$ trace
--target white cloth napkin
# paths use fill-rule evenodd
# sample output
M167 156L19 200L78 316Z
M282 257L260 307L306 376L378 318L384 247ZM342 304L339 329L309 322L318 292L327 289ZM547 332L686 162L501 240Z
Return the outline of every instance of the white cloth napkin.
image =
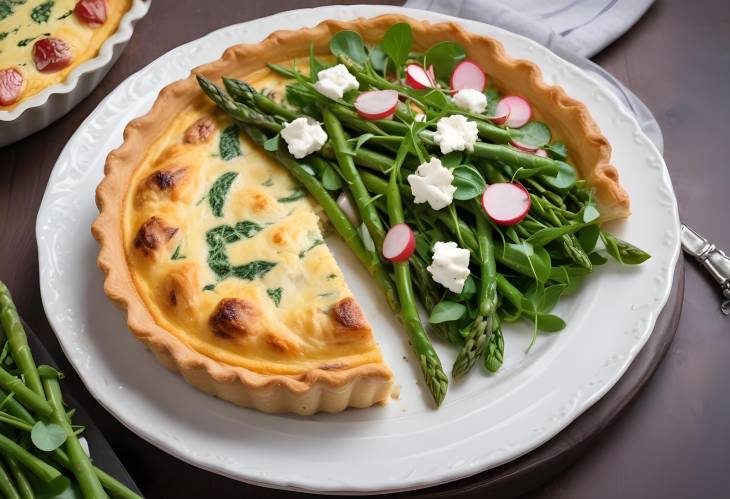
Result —
M651 112L642 101L604 69L587 59L614 41L631 27L644 13L654 0L526 0L417 0L407 0L405 7L427 10L492 24L527 37L545 46L560 56L587 71L604 83L616 94L629 111L634 114L643 130L659 149L663 151L663 137L659 126Z

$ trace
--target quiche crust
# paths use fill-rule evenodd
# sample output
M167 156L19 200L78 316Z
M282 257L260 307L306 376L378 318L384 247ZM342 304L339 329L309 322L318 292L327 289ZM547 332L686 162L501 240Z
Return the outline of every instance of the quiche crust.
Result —
M470 58L482 66L498 86L529 99L539 118L549 123L555 137L567 143L579 175L595 187L597 200L605 221L629 215L629 197L619 184L617 171L610 163L611 149L583 104L568 97L560 87L548 86L541 79L540 69L531 62L509 59L499 41L469 33L455 23L432 24L397 15L385 15L374 18L349 21L325 21L314 28L275 32L258 44L237 45L227 49L219 60L194 69L189 78L170 84L161 91L152 109L148 114L129 123L125 130L123 144L109 154L105 166L105 177L97 189L96 200L100 213L91 230L101 247L97 263L105 275L104 292L126 312L128 327L156 356L165 367L178 372L193 386L234 403L268 412L293 412L307 415L318 411L337 412L349 407L366 407L387 400L392 383L392 373L382 361L352 367L322 366L297 374L275 374L263 373L215 359L190 346L158 323L138 291L128 262L123 225L123 214L133 178L148 149L185 108L210 106L196 83L195 74L202 74L217 81L223 76L243 78L270 63L283 62L308 55L310 42L318 54L326 53L331 36L338 31L348 29L358 31L368 43L379 41L388 27L397 22L408 22L413 28L416 49L422 49L444 40L456 41L466 48ZM338 311L359 329L369 330L369 326L351 315L351 303L345 303ZM225 318L227 309L247 310L247 303L223 303L218 313ZM184 141L195 143L206 134L206 125L198 124L193 134ZM154 220L153 225L171 238L175 234ZM237 324L215 323L224 334ZM183 277L170 277L175 286L185 287ZM195 306L194 298L183 296L179 299L188 306ZM181 173L176 170L165 173L174 177Z

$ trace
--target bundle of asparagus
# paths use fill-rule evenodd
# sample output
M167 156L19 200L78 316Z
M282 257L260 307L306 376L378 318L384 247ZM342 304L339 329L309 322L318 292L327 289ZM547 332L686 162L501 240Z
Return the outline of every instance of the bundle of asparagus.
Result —
M0 281L0 391L0 492L8 499L29 499L45 497L61 497L95 499L110 497L124 499L141 499L138 495L111 476L93 465L79 438L83 428L72 424L74 410L65 408L59 381L63 378L61 373L49 366L36 366L25 332L7 287Z
M650 255L600 229L600 213L591 189L569 163L565 144L552 143L548 126L534 121L513 129L497 110L501 98L496 87L483 90L490 103L485 113L474 113L457 106L445 81L450 75L453 88L456 65L466 57L464 49L451 42L442 42L423 54L411 53L412 34L407 23L391 26L380 47L366 47L357 32L339 31L330 42L331 53L357 80L360 87L337 99L323 94L317 86L319 72L330 67L310 54L308 75L295 68L270 65L271 70L292 80L286 87L286 100L276 99L241 80L223 78L224 89L200 74L197 79L203 92L253 140L284 166L322 207L331 224L374 278L395 314L402 320L427 384L437 405L443 401L449 381L418 313L416 294L429 315L430 329L460 349L451 374L456 378L465 375L481 358L488 372L498 371L504 356L503 324L525 318L533 324L532 344L539 333L563 330L565 321L550 312L561 296L577 290L583 277L607 260L604 252L623 264L639 264ZM431 158L438 158L453 174L453 203L438 211L415 201L406 179ZM453 241L470 252L470 274L459 294L434 284L428 269L436 242ZM296 160L280 138L285 126L300 118L323 123L329 141L317 152ZM475 123L480 139L469 148L444 154L436 137L439 119L458 114ZM525 193L529 210L505 224L489 212L486 187L497 184L518 185ZM383 257L383 245L389 233L404 224L415 233L415 251L403 258ZM342 208L352 199L362 224L358 227ZM373 102L392 94L396 95L391 110ZM429 68L419 77L413 66ZM372 109L363 110L362 102L371 102ZM597 246L600 238L606 251ZM391 93L372 95L374 91Z

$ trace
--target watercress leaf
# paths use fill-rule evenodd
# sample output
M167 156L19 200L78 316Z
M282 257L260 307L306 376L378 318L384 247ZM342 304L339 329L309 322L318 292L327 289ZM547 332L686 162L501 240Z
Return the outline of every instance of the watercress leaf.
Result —
M58 424L52 423L47 424L40 420L36 422L31 431L31 439L35 447L43 451L49 452L54 450L61 446L67 439L67 434L64 428Z
M430 261L431 259L432 244L429 239L428 236L423 233L418 233L416 236L416 252L422 259L426 261Z
M650 258L650 255L639 248L631 244L616 237L609 233L602 231L601 234L601 238L609 254L620 263L632 265L639 264Z
M447 300L443 300L435 305L430 314L429 321L432 324L437 324L445 322L454 321L458 320L465 314L467 309L465 305Z
M593 252L588 254L589 259L593 265L601 265L605 264L608 260L606 257L601 254L597 252Z
M448 167L455 167L461 165L463 161L463 156L464 156L462 151L453 151L441 157L441 161L443 166Z
M274 152L278 150L279 144L279 140L280 136L278 133L264 142L263 146L266 151Z
M504 265L522 274L533 278L540 282L545 282L550 278L551 266L550 254L542 247L535 248L530 244L525 242L517 244L513 243L508 243L504 245L495 241L495 256L498 261Z
M458 200L467 200L475 198L481 195L484 191L486 187L486 183L478 170L471 166L463 165L455 168L452 171L454 178L451 184L456 187L453 197Z
M369 50L369 56L370 62L374 69L381 74L385 72L388 58L387 54L379 47L375 47Z
M566 192L575 185L577 178L577 171L570 165L561 161L556 161L559 165L559 172L554 176L542 176L542 181L551 188L559 192Z
M563 235L573 233L585 226L582 224L573 224L569 225L565 225L560 227L546 227L537 231L529 237L528 237L526 241L536 247L544 246L556 239L563 236Z
M507 238L514 243L520 243L520 238L513 227L509 226L503 231Z
M335 34L330 41L330 50L333 55L340 57L348 57L358 64L365 64L368 58L363 41L359 33L349 30L344 30Z
M561 296L567 287L567 284L555 284L545 288L542 294L541 301L539 307L541 312L546 313L551 311L555 306L558 302Z
M415 95L419 96L420 100L429 106L439 109L443 109L449 107L451 103L450 103L448 98L442 91L435 89L430 90L420 91L412 91Z
M464 286L461 293L458 295L464 300L468 300L475 295L476 291L476 284L474 279L471 275L466 278Z
M460 45L450 41L443 41L431 47L427 52L425 56L425 63L424 65L427 69L430 65L434 65L434 72L437 78L446 81L450 80L454 67L460 62L466 59L466 50Z
M329 164L325 169L322 176L322 185L328 190L335 191L341 189L343 184L341 179L339 175L335 169Z
M398 23L393 25L385 32L381 45L382 50L387 54L396 67L403 66L407 59L412 45L413 37L412 30L409 24L405 23Z
M488 87L484 92L487 98L487 102L488 104L486 112L487 116L495 116L497 112L496 109L498 104L500 100L500 93L498 89L494 87Z
M549 128L542 122L532 121L520 128L516 129L510 129L510 134L511 138L523 144L535 147L542 147L550 142L551 138L551 133Z
M563 161L567 159L568 155L567 146L563 143L558 143L547 145L543 147L548 153L551 158L556 159Z
M538 314L535 320L537 329L541 331L550 333L554 332L558 332L566 327L565 321L561 318L555 315L551 314Z
M584 223L589 223L595 221L600 217L600 213L595 204L593 203L589 203L584 206L582 217Z
M590 224L579 230L577 234L577 238L580 244L582 249L587 253L591 253L594 249L601 231L599 226L595 224Z

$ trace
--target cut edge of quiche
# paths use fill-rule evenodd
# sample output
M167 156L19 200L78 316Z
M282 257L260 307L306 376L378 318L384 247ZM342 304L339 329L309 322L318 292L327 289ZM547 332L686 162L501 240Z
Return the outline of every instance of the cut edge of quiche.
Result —
M452 40L464 45L472 59L483 67L498 86L529 99L540 119L550 123L555 137L568 144L580 175L594 187L604 221L629 215L629 197L619 184L617 171L610 163L611 149L583 104L568 97L560 87L548 86L541 80L540 70L533 63L509 59L500 43L493 39L468 33L455 23L430 24L399 15L385 15L376 18L351 21L325 21L314 28L275 32L259 44L234 46L227 50L221 59L193 70L189 78L170 84L161 91L152 109L148 114L129 123L125 130L123 144L108 156L103 180L97 189L96 200L100 213L91 230L101 246L98 265L106 275L104 292L126 312L128 327L157 357L163 365L179 373L193 386L239 405L252 407L267 412L292 412L305 415L320 411L337 412L350 407L366 407L387 401L392 385L392 373L383 360L369 325L346 286L341 317L332 303L330 318L346 328L356 326L371 339L370 355L365 355L361 364L351 365L328 361L322 365L292 361L307 368L288 372L263 368L270 359L253 364L238 361L224 352L226 348L207 348L206 340L173 333L181 328L168 325L164 316L151 305L167 296L157 291L154 269L146 279L138 269L153 268L158 245L169 252L177 227L145 215L135 222L136 237L131 240L127 209L142 182L137 169L150 160L146 156L150 147L173 126L179 114L188 109L205 108L211 105L198 88L194 75L201 74L217 82L223 76L244 79L270 62L277 63L307 57L311 43L316 54L326 53L332 34L345 29L358 31L367 42L378 42L388 27L397 22L407 22L412 26L416 48L424 48L445 40ZM216 320L251 316L248 304L233 296L219 301L209 320L214 330ZM221 336L225 338L228 332L224 323ZM137 254L130 248L138 244Z

